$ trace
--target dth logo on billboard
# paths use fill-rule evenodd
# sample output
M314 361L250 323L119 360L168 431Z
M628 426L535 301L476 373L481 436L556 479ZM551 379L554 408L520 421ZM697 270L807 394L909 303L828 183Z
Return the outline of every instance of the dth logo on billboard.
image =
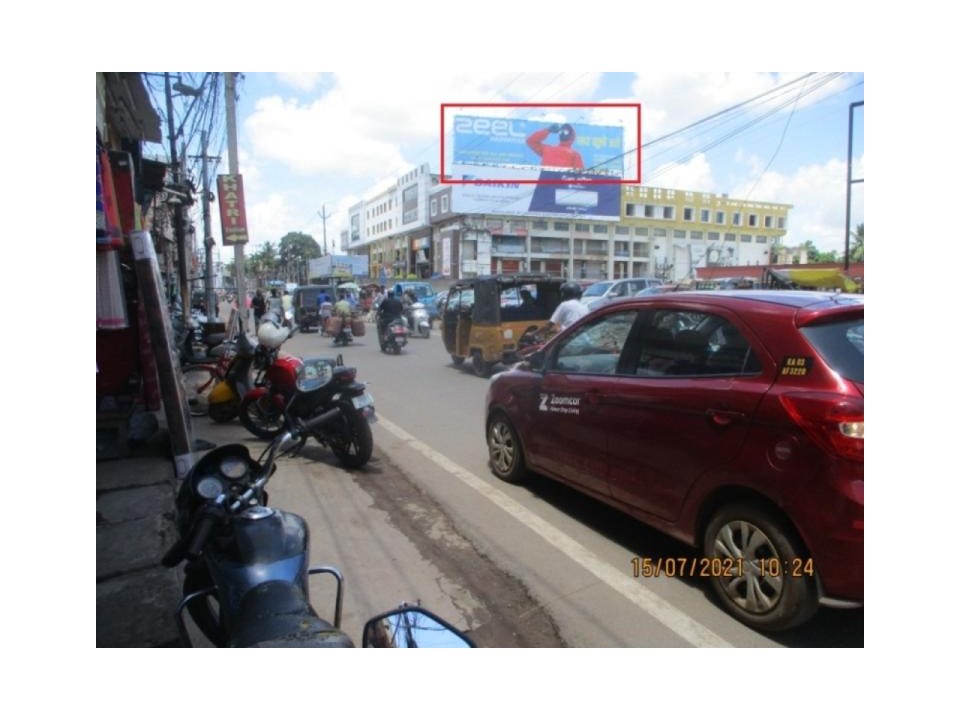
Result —
M464 116L457 116L455 120L455 132L461 134L469 134L484 135L502 138L518 138L525 139L526 135L523 131L518 131L514 125L514 121L506 119L494 119ZM524 128L523 121L519 121L519 127Z
M569 396L545 394L539 394L540 403L538 411L545 412L579 415L580 398Z

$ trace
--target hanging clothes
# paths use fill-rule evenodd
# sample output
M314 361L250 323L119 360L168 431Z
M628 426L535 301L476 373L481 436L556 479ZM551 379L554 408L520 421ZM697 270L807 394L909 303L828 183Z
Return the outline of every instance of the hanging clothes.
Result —
M120 214L114 187L112 170L108 154L104 149L97 146L97 249L102 250L120 249L123 245L123 232L120 219Z

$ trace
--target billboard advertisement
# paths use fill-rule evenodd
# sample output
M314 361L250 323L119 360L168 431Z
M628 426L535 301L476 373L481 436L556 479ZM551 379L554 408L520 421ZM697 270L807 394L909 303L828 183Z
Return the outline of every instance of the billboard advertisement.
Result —
M493 182L483 180L483 168L471 165L453 164L452 178L462 182L452 185L452 211L456 213L538 215L568 218L572 216L600 220L617 220L620 215L620 184L597 181L608 177L591 173L533 168L498 168L497 175L501 181Z
M226 246L246 244L249 239L245 213L245 207L242 175L218 175L217 183L220 215L223 235L223 245Z
M453 164L470 164L490 166L523 166L578 169L609 177L622 178L624 146L622 127L512 118L457 115L453 117Z

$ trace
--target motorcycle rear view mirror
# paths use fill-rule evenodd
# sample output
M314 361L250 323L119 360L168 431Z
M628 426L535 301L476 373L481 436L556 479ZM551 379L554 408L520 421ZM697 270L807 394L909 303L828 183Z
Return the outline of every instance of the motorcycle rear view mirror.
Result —
M364 627L362 646L382 648L476 648L474 642L443 619L421 608L411 607L403 607L399 609L379 615L369 620Z

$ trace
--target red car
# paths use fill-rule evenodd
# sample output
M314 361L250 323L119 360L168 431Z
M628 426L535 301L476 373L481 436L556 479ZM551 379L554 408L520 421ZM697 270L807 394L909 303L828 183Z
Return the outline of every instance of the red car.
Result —
M671 293L619 300L589 314L523 362L492 379L486 401L486 434L492 470L501 479L518 483L529 469L575 487L701 550L698 575L708 578L722 607L746 624L761 631L779 631L808 621L820 605L856 607L863 602L864 395L864 297L800 291L727 291ZM651 574L666 559L649 559Z

